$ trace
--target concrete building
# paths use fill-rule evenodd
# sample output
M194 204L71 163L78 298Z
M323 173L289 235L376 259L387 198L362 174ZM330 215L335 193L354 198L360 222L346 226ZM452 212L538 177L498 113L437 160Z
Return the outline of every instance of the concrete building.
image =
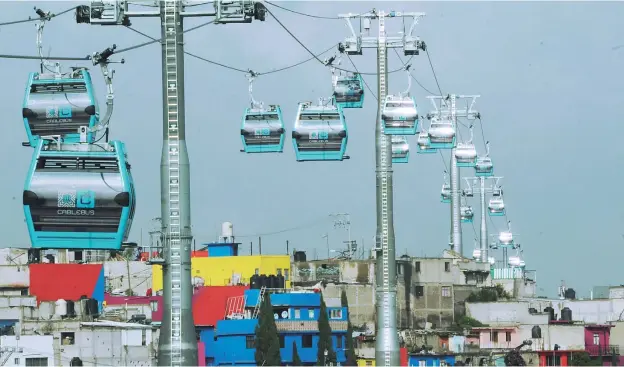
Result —
M0 366L55 366L54 359L53 336L14 336L0 336Z
M283 363L292 363L293 343L297 345L298 353L303 363L317 363L318 321L320 306L320 293L312 292L300 292L283 290L284 293L270 293L278 331L282 359ZM254 316L254 311L259 303L260 289L251 289L246 291L239 309L231 308L227 319L218 321L215 329L207 328L200 331L201 341L205 343L206 365L255 365L254 351L254 343L255 331L258 321ZM339 363L344 363L345 359L344 349L346 345L347 315L346 308L340 307L331 307L327 305L327 311L332 332L332 339Z

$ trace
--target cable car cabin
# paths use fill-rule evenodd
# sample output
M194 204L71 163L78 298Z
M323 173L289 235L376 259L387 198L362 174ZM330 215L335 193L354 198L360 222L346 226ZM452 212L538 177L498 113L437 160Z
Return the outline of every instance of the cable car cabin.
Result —
M431 124L428 133L431 148L442 149L451 149L455 147L456 141L456 130L454 125L452 121L448 120L442 120L435 118L431 120Z
M246 108L242 122L241 133L241 137L245 153L283 153L285 132L283 119L280 106L270 105L268 109L252 108Z
M391 136L392 150L392 163L408 163L409 157L409 144L406 136Z
M99 121L99 109L94 92L90 75L85 68L60 76L50 73L46 74L30 73L23 104L22 114L30 146L35 147L41 136L61 135L65 143L75 143L80 141L79 126L95 127ZM96 134L90 129L87 134L87 142L93 142Z
M492 191L492 195L495 197L499 197L502 196L502 188L498 187L494 187Z
M361 75L357 74L350 76L338 76L334 90L334 94L333 95L335 104L344 108L363 108L364 96L363 81Z
M49 144L40 139L36 146L23 193L23 203L27 226L33 248L52 249L95 249L118 250L127 238L135 211L135 190L123 143L116 141L105 144L60 144L60 150L56 143Z
M292 135L293 144L297 161L342 161L345 155L348 138L346 122L342 108L338 106L333 106L313 105L309 102L299 104L296 121Z
M493 176L494 172L493 171L493 165L492 161L490 157L478 157L475 166L475 176L480 177L489 177Z
M471 223L473 222L474 212L471 206L462 206L460 210L460 216L461 222L466 223Z
M499 233L499 237L498 238L500 245L509 245L513 243L514 242L512 233L508 231L504 231Z
M477 153L474 144L470 143L458 143L455 151L455 155L457 162L457 167L475 167L477 158Z
M490 216L504 216L505 214L505 207L504 202L502 198L491 198L489 202L488 207L488 211Z
M418 124L418 116L415 99L409 95L403 96L387 95L382 112L382 118L384 126L384 133L387 135L416 135Z
M417 145L417 153L421 154L425 154L436 153L438 150L434 148L431 148L430 145L429 137L427 132L420 132L418 136Z
M441 191L441 202L444 203L450 203L451 201L451 189L450 185L445 183L446 184L443 184Z

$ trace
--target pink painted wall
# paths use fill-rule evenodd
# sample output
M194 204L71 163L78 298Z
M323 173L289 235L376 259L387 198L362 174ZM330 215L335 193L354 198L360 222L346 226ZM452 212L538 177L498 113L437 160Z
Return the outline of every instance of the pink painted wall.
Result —
M158 303L157 310L152 312L152 322L161 322L163 317L163 296L113 296L109 294L105 294L105 301L107 305L150 305L150 301L155 301Z
M198 344L198 366L206 366L205 357L206 359L205 350L205 346L204 342L199 341Z
M498 328L494 327L492 328L479 330L480 334L479 341L480 348L514 348L523 342L522 341L517 332L517 329L513 328ZM498 340L493 342L491 338L491 334L497 334ZM507 341L507 333L511 334L510 335L510 341Z
M610 345L610 330L611 326L607 325L587 325L585 328L585 346L591 346L596 345L594 341L594 334L598 334L599 345Z

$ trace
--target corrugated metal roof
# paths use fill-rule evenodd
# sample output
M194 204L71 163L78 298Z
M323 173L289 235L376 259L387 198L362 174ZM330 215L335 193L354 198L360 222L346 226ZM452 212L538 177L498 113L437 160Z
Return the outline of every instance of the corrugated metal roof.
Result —
M101 302L104 298L104 273L102 264L30 264L30 294L36 297L38 302L47 301L56 301L60 299L76 301L83 295L89 298L94 298Z
M193 312L194 322L196 326L215 326L217 321L224 319L226 308L228 298L232 297L243 296L245 291L250 286L210 286L199 288L193 297Z

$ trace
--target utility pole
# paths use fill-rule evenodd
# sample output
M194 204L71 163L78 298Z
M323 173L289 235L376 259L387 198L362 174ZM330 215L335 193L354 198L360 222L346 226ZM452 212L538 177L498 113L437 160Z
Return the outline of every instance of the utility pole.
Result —
M330 216L334 217L334 228L346 228L348 233L348 241L343 241L347 246L346 252L345 252L350 260L353 254L352 246L356 241L351 241L351 230L350 213L336 213L334 214L330 214ZM339 216L342 219L338 219Z
M437 117L443 120L450 120L455 130L455 139L457 142L459 131L458 117L464 117L470 119L474 119L479 117L479 113L473 109L473 107L480 95L461 95L451 94L446 96L428 96L434 108L432 112L428 114L428 118ZM451 241L450 246L454 251L463 256L462 232L461 221L461 200L460 171L457 162L456 149L457 143L456 141L451 150L450 166L451 206L451 218L450 235ZM466 100L466 107L462 109L457 108L458 100Z
M378 109L375 133L376 178L376 213L377 221L376 244L377 257L376 262L376 366L400 366L398 334L396 324L396 269L395 240L393 222L393 194L391 137L385 134L381 117L387 93L387 49L402 47L406 55L417 55L426 45L416 37L412 36L413 29L424 13L385 12L373 10L363 14L340 14L339 18L344 18L351 32L351 37L347 37L339 46L339 50L350 55L362 55L362 48L377 48L378 88ZM385 18L401 18L410 17L414 20L408 32L404 31L399 36L387 36L385 29ZM370 36L371 19L378 19L378 37ZM351 18L359 18L361 31L357 33L351 23Z
M213 2L214 12L185 12L183 0L158 0L159 10L129 12L127 1L90 1L90 6L78 6L76 10L76 23L130 26L130 17L159 17L161 25L163 109L163 140L160 171L161 183L161 211L162 225L161 232L164 257L150 262L163 265L164 315L159 338L158 366L180 366L197 365L197 343L192 313L191 246L192 239L190 201L190 167L185 138L184 63L183 17L215 17L215 23L251 23L253 18L264 21L266 8L262 5L251 0L229 1L226 5L219 1Z
M492 176L486 177L480 176L482 177L466 177L464 179L469 187L474 187L478 181L479 183L479 187L478 191L480 195L481 218L480 239L480 262L484 263L488 262L489 256L488 234L487 223L487 213L486 194L493 192L494 188L486 188L485 181L490 179L495 180L494 187L498 187L498 182L504 177L496 177Z

